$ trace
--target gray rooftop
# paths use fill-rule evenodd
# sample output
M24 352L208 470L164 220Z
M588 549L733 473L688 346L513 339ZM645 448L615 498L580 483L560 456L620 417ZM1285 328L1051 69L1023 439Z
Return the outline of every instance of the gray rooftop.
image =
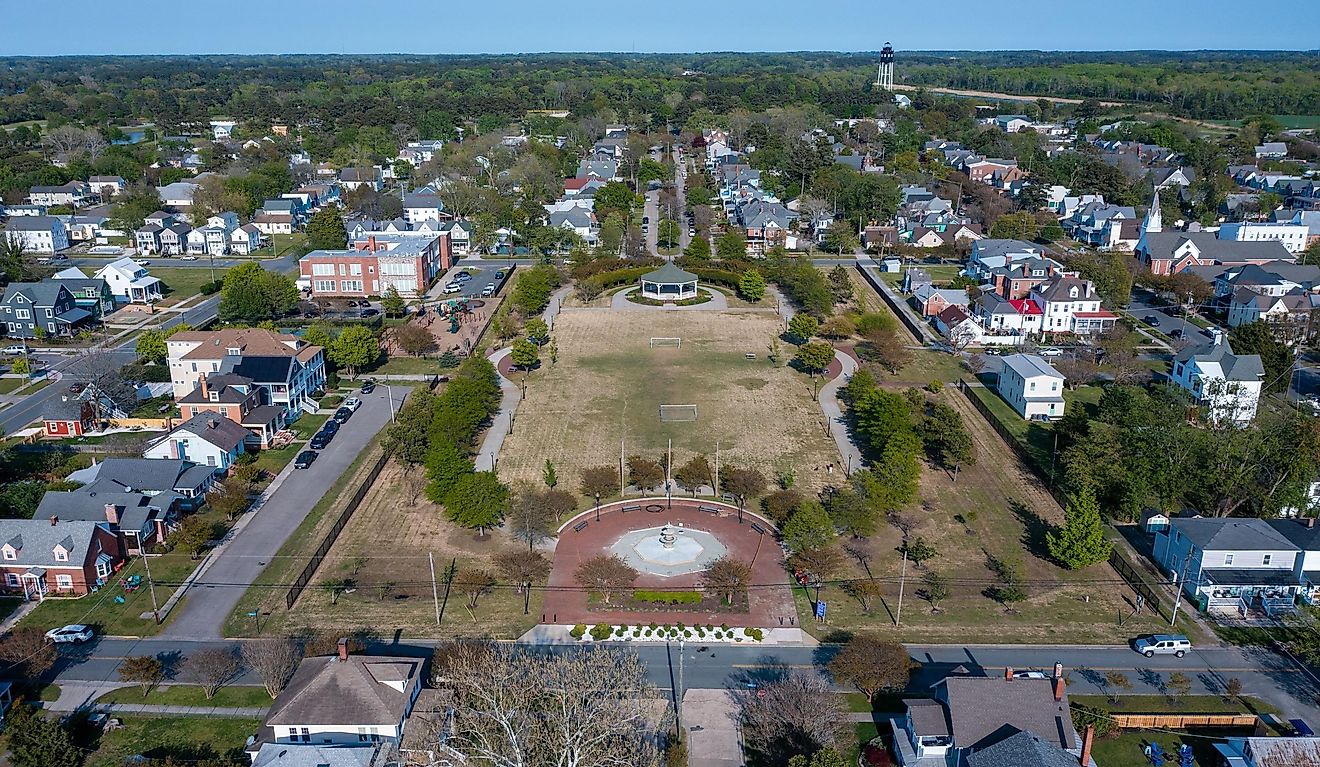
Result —
M1179 518L1171 521L1171 527L1202 550L1261 551L1295 551L1300 550L1287 537L1264 520L1253 518Z
M947 677L936 686L943 688L949 709L952 734L956 748L980 747L989 742L997 742L1006 728L1032 732L1048 743L1067 749L1076 747L1066 691L1061 701L1054 700L1053 679L1017 679L1007 680L1001 677Z
M0 546L9 545L19 550L14 564L18 566L76 566L85 561L97 522L62 520L52 525L47 517L31 519L0 519ZM63 546L69 553L67 562L54 560L54 550L57 545Z
M1259 355L1237 355L1233 353L1228 342L1222 341L1218 343L1213 342L1185 349L1174 357L1175 362L1215 363L1219 365L1226 381L1260 381L1264 375L1263 364Z
M262 744L252 763L252 767L369 767L376 750L375 746L369 743L355 744L331 745L268 743Z
M1078 757L1030 732L1020 731L999 742L977 751L967 757L966 761L967 767L1078 767Z
M7 231L50 231L59 221L55 216L17 216L10 219L6 226Z
M1054 368L1040 356L1029 354L1011 354L1001 358L1003 365L1015 371L1025 380L1037 376L1047 376L1061 380L1066 377Z
M1171 259L1174 251L1188 240L1198 248L1200 260L1224 263L1235 263L1270 260L1293 261L1296 257L1287 251L1280 241L1254 241L1244 242L1217 239L1215 233L1168 231L1164 232L1148 232L1143 235L1146 250L1153 259Z
M419 683L421 661L412 658L350 655L347 661L340 662L336 656L314 657L303 660L285 689L274 702L264 725L334 725L347 726L396 725L402 718L414 687Z

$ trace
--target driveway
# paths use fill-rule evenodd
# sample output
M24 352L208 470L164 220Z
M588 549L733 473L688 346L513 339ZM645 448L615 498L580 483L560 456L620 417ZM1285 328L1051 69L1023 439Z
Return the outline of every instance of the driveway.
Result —
M281 483L234 537L215 554L209 566L189 590L160 637L168 639L208 640L221 638L223 623L249 586L255 583L265 567L324 494L346 471L371 440L391 419L386 386L380 386L370 395L359 395L365 402L308 469L295 471L290 463L276 481Z

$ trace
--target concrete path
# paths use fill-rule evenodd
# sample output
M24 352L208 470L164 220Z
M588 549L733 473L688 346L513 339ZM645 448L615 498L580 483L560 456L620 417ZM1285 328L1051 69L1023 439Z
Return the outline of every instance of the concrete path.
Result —
M498 372L500 361L511 353L511 349L507 347L490 353L487 358L495 365L503 396L499 410L494 416L483 439L481 449L474 460L475 470L480 471L495 471L497 459L504 440L511 430L516 410L522 398L521 389Z
M554 330L554 322L561 310L564 299L572 293L573 289L571 286L565 286L556 290L551 296L546 308L542 314L542 318L550 330Z
M96 710L111 714L132 714L171 715L197 717L262 718L269 711L269 707L222 707L115 703L97 705Z
M626 295L635 288L630 287L618 291L611 297L611 310L634 311L716 311L729 309L727 297L721 292L710 288L698 288L711 294L712 299L704 303L686 306L669 305L655 306L636 303L628 300Z
M849 355L836 349L835 358L842 366L842 372L820 389L818 400L821 408L828 421L831 435L835 441L843 461L842 467L847 475L863 465L860 451L851 439L838 395L839 391L857 370L857 362Z
M233 535L186 592L187 599L176 610L177 614L160 634L162 638L202 640L220 638L225 620L249 587L256 582L267 565L326 492L347 470L371 440L392 419L385 387L379 387L370 395L360 395L364 404L308 469L286 474L280 487L247 515L248 521L241 531ZM396 398L394 404L395 409L402 403Z

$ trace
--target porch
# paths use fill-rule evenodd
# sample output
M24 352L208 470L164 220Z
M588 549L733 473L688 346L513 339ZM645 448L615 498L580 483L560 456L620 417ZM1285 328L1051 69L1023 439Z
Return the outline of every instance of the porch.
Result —
M1249 619L1254 616L1269 619L1295 612L1297 597L1301 589L1300 584L1295 583L1292 570L1274 569L1250 570L1216 568L1202 570L1202 581L1198 588L1198 595L1203 601L1203 609L1209 614Z

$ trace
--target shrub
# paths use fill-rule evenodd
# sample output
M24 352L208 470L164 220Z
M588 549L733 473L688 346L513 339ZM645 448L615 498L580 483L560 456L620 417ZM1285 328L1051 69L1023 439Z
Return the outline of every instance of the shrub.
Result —
M700 592L692 591L675 592L646 590L635 590L632 595L635 600L649 603L678 605L683 604L700 604L702 596Z
M714 631L714 638L717 639L723 639L723 632L719 630Z
M936 380L932 380L926 387L928 391L935 394L939 394L942 390L943 386L943 382Z
M657 628L657 624L655 622L651 622L649 625L650 630L654 630Z
M200 295L208 296L216 293L222 288L222 282L217 280L217 281L203 283L199 288Z
M609 638L613 632L613 627L605 623L600 623L591 628L590 634L595 641L602 641Z
M683 629L683 634L684 638L692 638L693 635L690 629L685 629L684 631Z
M729 628L727 624L721 624L720 629L725 632L729 632Z
M570 635L575 639L582 639L588 628L583 624L576 624L570 632Z
M764 632L758 628L745 628L744 633L751 639L758 642L763 641L764 637Z
M685 630L685 624L681 622L676 623L676 628L681 631L681 630Z

